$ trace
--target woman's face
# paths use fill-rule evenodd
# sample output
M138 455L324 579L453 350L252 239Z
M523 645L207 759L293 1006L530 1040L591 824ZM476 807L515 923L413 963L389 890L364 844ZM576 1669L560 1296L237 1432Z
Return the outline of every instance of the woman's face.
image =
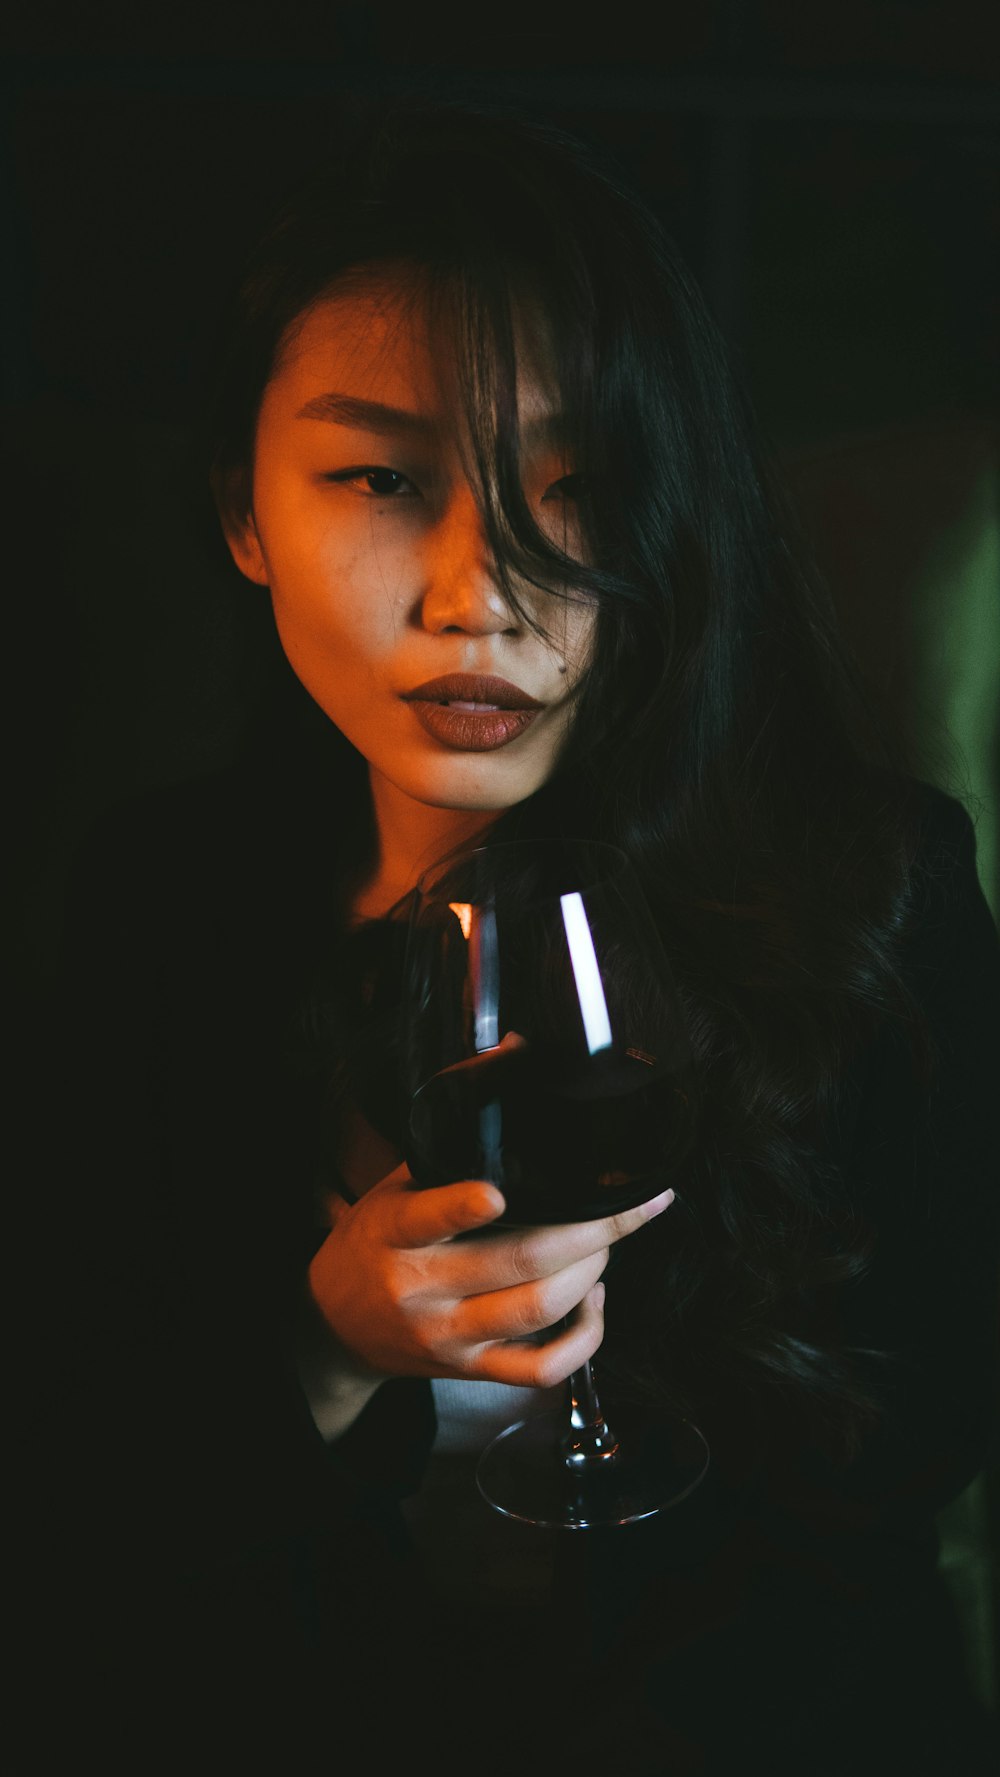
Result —
M253 580L269 587L281 642L293 668L314 699L369 763L371 773L418 803L439 808L501 811L531 795L550 776L571 723L571 694L589 657L595 619L591 603L519 587L519 594L546 630L544 639L519 618L502 596L463 459L447 365L433 345L422 304L408 301L405 281L386 279L367 288L333 295L310 310L285 345L263 398L257 431L250 517L226 532L239 567ZM556 402L540 353L523 325L519 337L518 393L524 491L540 525L570 554L574 554L575 516L569 481L576 466L544 428Z

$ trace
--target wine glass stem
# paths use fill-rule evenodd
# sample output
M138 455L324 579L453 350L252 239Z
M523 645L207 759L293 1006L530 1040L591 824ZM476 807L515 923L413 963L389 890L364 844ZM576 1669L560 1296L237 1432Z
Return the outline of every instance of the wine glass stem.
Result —
M582 1368L572 1373L568 1379L571 1430L561 1443L564 1463L572 1469L579 1469L585 1465L609 1462L618 1452L618 1442L608 1425L600 1406L591 1365L589 1360Z

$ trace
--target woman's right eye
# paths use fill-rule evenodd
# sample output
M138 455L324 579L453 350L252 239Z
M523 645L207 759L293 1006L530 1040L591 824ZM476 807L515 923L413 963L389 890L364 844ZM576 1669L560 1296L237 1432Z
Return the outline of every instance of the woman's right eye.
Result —
M402 472L383 466L370 465L355 467L328 473L323 477L326 481L347 485L354 483L367 483L367 489L357 488L362 497L386 499L402 496L407 498L418 496L418 491L413 483Z

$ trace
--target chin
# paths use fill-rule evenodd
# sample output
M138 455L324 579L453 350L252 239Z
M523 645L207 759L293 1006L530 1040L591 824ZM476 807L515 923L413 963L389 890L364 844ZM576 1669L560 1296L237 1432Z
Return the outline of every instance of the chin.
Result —
M526 799L532 792L527 790L519 794L492 795L478 794L417 793L408 791L414 798L429 807L457 812L491 814L499 815Z
M395 780L397 789L427 807L464 813L501 814L526 799L539 787L537 781L503 782L471 785L461 782L461 774L455 774L455 781L403 781Z

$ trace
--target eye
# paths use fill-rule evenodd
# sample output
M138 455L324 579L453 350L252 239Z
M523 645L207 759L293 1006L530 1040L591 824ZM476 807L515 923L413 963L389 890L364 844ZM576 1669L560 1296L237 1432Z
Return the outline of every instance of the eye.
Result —
M419 497L419 491L403 473L384 466L355 466L327 474L322 478L329 482L345 485L367 483L366 487L357 486L355 490L364 498L391 499L398 497Z
M543 501L556 500L581 500L585 492L585 477L580 473L572 473L553 483L543 496Z

